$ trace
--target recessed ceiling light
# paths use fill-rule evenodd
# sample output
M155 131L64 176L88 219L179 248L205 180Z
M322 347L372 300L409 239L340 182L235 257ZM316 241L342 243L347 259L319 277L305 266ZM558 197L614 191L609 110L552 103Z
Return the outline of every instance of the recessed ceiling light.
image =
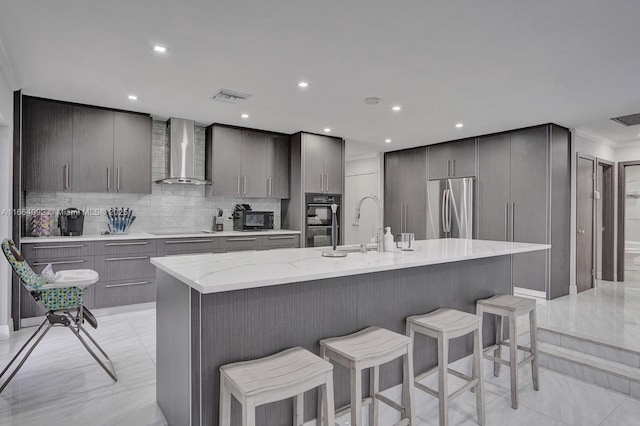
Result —
M385 139L385 143L390 143L393 141L390 139Z
M309 85L309 83L305 81L302 81L298 83L298 87L303 88L307 88Z
M392 110L398 112L396 111L400 111L402 108L400 107L402 106L396 105L392 107Z
M131 100L136 100L139 98L135 95L128 95L128 99Z
M163 46L157 45L155 46L154 47L154 51L160 53L165 53L167 49Z
M324 127L324 132L328 132L327 133L331 132L331 128L327 128L329 127L325 128Z
M458 123L454 126L457 128L462 128L464 126L463 123Z
M249 114L243 113L245 114L241 114L241 118L246 119L250 118L249 117Z

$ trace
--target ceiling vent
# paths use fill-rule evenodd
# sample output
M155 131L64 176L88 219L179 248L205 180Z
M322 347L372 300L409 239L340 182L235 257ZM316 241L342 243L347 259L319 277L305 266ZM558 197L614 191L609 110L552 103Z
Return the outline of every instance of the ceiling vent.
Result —
M213 96L213 99L219 101L231 103L237 103L245 100L252 96L252 95L240 92L230 90L226 89L221 89L217 94Z
M612 118L612 120L617 122L625 126L630 127L628 126L640 125L640 113L635 113L637 114L634 114Z

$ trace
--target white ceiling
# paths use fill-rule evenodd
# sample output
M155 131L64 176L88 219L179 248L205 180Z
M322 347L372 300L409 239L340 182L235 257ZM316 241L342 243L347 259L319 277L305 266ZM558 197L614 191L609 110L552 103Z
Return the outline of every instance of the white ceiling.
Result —
M0 36L18 84L26 94L146 112L161 118L173 116L195 119L200 125L218 122L288 132L303 130L321 133L324 127L349 140L371 144L372 149L390 150L548 122L574 127L606 121L608 117L640 112L639 0L567 0L559 1L517 0L398 1L378 0L272 0L268 1L186 0L118 0L102 1L70 0L0 1ZM216 102L210 99L221 87L253 94L251 99L240 105ZM379 96L383 101L377 106L364 105L366 96ZM151 51L156 43L168 46L165 56ZM311 87L301 91L296 83L302 79L310 81ZM389 109L396 103L404 108L397 114ZM140 99L134 103L126 97L135 93ZM247 121L240 118L241 112L252 115ZM455 129L456 122L464 122L464 129Z

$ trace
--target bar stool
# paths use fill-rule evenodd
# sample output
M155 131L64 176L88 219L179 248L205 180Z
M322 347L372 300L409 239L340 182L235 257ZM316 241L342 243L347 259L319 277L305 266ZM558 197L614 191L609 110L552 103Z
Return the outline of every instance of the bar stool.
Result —
M472 314L452 309L442 308L424 315L411 316L407 318L407 334L413 341L416 332L437 339L438 345L438 365L432 369L415 377L415 387L439 399L439 424L443 426L448 425L448 404L467 390L475 390L478 423L483 426L485 420L484 411L484 393L482 375L482 318ZM474 342L472 377L448 368L448 362L449 340L463 336L473 332ZM447 372L468 382L466 384L451 394L448 393ZM436 391L418 382L420 380L438 371L439 385Z
M532 369L532 377L534 390L539 390L539 374L537 348L536 300L532 299L509 295L497 295L490 298L477 301L477 314L481 316L485 313L496 315L497 321L496 344L484 350L484 358L494 361L494 376L500 376L500 363L510 367L512 409L518 409L518 368L531 362ZM517 317L529 313L530 339L530 347L517 345ZM503 342L503 317L507 317L509 324L509 343ZM501 346L510 346L510 361L501 358ZM530 354L519 363L517 361L517 350L528 352ZM494 356L487 355L494 350Z
M293 426L304 426L303 393L320 386L319 394L323 395L325 401L324 426L335 426L335 419L333 397L333 365L301 347L295 347L261 359L224 365L220 369L221 374L220 387L220 409L219 422L221 426L231 426L231 394L242 404L242 426L252 426L256 424L255 407L261 405L294 397Z
M374 426L378 426L378 402L382 402L401 412L402 418L396 425L415 425L413 389L412 340L406 336L378 327L370 327L350 335L320 340L321 356L326 360L332 360L350 369L350 402L351 426L362 426L362 372L365 368L370 370L370 395L371 401L369 419ZM403 379L402 406L379 393L379 366L401 357L403 358Z

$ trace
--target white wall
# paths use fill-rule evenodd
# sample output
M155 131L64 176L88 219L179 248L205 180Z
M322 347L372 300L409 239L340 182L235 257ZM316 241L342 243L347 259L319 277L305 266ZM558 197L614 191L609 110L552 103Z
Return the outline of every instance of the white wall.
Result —
M11 216L6 214L2 216L2 210L11 208L12 180L12 161L13 91L0 68L0 240L11 236ZM4 259L0 259L0 340L8 337L11 299L11 292L10 277L8 265Z

